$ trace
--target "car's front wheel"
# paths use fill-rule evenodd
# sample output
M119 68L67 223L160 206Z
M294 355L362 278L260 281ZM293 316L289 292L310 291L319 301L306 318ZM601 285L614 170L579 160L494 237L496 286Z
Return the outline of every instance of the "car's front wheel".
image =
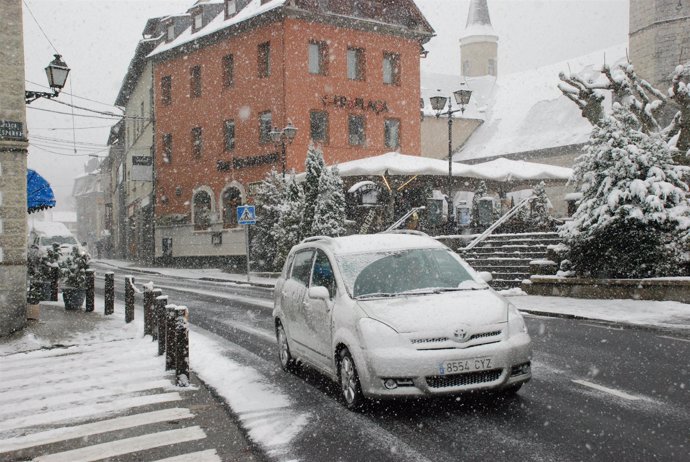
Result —
M340 381L341 389L341 393L347 408L352 410L361 408L364 402L364 400L358 375L354 362L350 353L345 347L339 353L338 370L338 374Z
M288 342L287 336L283 327L281 323L278 323L276 329L276 334L278 346L279 361L282 369L287 372L294 370L295 362L291 355Z

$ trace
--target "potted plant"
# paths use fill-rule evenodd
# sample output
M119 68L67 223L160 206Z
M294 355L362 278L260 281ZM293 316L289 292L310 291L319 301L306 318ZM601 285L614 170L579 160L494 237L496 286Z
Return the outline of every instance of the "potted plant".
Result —
M38 301L47 300L51 300L51 286L52 274L59 265L62 255L61 251L58 244L53 244L52 248L48 248L45 253L41 253L38 246L33 246L28 253L27 266L27 274L29 282L29 289L32 298Z
M62 276L65 284L62 291L64 304L66 310L76 310L80 309L85 300L86 278L86 271L89 267L90 258L89 254L74 247L71 252L64 261L60 264Z

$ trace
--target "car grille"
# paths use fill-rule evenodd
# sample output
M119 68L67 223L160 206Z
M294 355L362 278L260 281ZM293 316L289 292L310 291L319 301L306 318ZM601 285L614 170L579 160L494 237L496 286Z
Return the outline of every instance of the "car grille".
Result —
M436 338L420 338L410 339L411 343L414 344L438 343L445 342L449 340L447 337L438 337Z
M492 382L499 379L503 369L495 369L493 370L459 374L438 376L427 376L426 379L427 385L432 388L440 388L464 386Z
M497 331L487 332L475 334L472 335L469 340L471 341L472 340L485 338L497 336L501 334L500 330Z

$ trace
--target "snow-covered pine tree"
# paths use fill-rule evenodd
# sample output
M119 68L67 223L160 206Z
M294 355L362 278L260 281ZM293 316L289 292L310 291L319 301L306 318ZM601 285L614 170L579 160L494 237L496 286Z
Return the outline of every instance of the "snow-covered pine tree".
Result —
M548 208L549 201L545 189L545 183L542 181L534 187L534 199L532 199L531 204L530 226L533 230L540 231L546 231L551 230L552 218L549 213Z
M257 223L252 229L251 252L256 269L267 271L278 271L282 269L274 264L277 250L277 239L275 234L276 226L280 218L282 204L285 200L285 181L279 173L274 168L266 175L259 188L256 196L257 208Z
M561 227L561 234L569 248L566 258L571 261L576 274L604 277L636 278L677 274L681 258L687 258L687 242L690 225L690 208L687 197L688 187L683 181L681 169L673 163L671 150L663 137L658 133L645 133L635 113L616 102L611 115L603 117L594 128L586 152L575 161L574 176L580 186L583 196L571 222Z
M277 268L282 268L289 253L292 247L297 244L305 237L303 233L303 210L305 206L305 197L301 187L296 183L294 174L287 181L285 199L280 208L280 218L274 227L273 234L276 239L276 254L273 265Z
M304 196L304 205L302 227L304 238L309 236L313 227L314 215L316 206L319 201L319 188L320 178L325 167L322 150L310 142L305 163L305 170L306 176L303 184Z
M472 201L472 209L471 226L475 227L479 226L479 200L487 195L488 190L485 181L482 180L477 188L474 193Z
M339 175L337 166L334 166L330 169L324 168L320 177L318 193L318 201L315 208L311 235L318 235L335 237L343 235L346 231L345 226L345 222L346 214L342 180Z

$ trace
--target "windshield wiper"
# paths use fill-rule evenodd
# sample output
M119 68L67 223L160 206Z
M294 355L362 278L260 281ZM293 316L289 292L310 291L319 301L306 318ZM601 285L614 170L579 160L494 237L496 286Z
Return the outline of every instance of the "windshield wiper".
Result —
M398 295L400 294L392 293L379 292L375 293L369 293L356 296L355 299L370 298L378 298L393 297Z

